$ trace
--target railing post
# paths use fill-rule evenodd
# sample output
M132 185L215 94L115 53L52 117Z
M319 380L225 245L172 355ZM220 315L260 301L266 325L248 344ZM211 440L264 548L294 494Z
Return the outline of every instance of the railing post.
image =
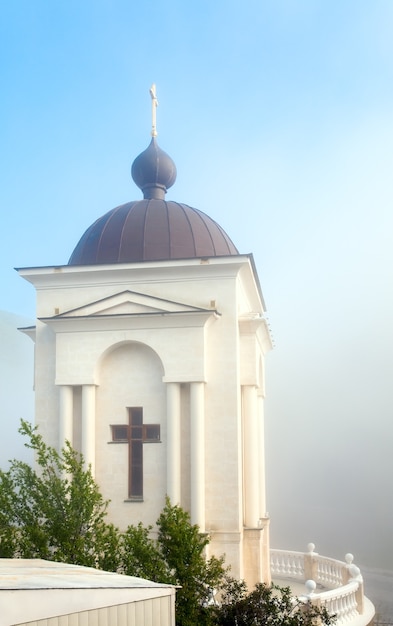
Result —
M271 551L272 560L271 564L273 577L288 579L305 580L306 591L304 595L299 596L300 602L326 608L329 613L337 615L337 623L342 625L347 620L370 614L370 622L372 616L367 599L364 595L363 579L359 568L353 564L353 555L348 553L345 557L345 562L321 556L314 552L315 544L308 544L307 548L308 552L303 553L286 551ZM315 593L317 585L321 586L321 592ZM306 606L300 610L307 610ZM315 626L321 626L316 622Z
M345 561L346 565L345 566L345 570L343 567L343 584L347 584L349 581L351 577L350 573L350 569L351 569L354 557L352 553L347 553L345 556Z
M320 597L315 594L316 586L316 581L309 579L305 581L305 585L306 591L305 595L299 597L299 600L302 604L300 609L304 614L310 611L311 607L321 608L321 601ZM319 626L321 623L319 619L314 622L315 626Z
M318 554L314 550L316 545L310 542L307 546L308 553L307 551L304 555L304 576L305 580L313 580L313 581L317 580L317 561L314 557Z
M350 576L349 582L356 582L358 586L356 590L355 595L357 606L357 610L359 614L363 614L364 610L364 587L363 578L361 574L360 569L356 565L352 564L348 567L348 572Z
M358 583L358 587L355 594L357 605L357 609L359 614L363 614L364 610L364 585L362 576L360 570L353 562L354 557L350 552L345 555L346 568L345 566L346 575L346 579L345 583L354 581Z

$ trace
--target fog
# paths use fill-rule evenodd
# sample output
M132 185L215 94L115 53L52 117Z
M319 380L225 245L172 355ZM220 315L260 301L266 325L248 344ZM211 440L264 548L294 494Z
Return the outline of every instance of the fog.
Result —
M34 423L33 363L33 344L30 338L17 331L18 327L27 326L32 321L13 313L0 311L0 398L2 435L0 439L0 468L4 470L9 466L8 461L15 458L31 462L32 456L29 450L25 447L23 438L18 434L21 419Z
M354 298L352 315L343 313L340 299L326 310L326 300L317 298L314 310L303 310L301 305L270 313L273 329L275 325L283 332L276 339L276 348L267 357L266 437L268 502L272 519L272 545L287 544L303 550L308 541L314 542L320 552L342 558L346 552L354 553L358 562L372 566L393 569L393 503L391 487L393 472L392 437L391 379L393 368L391 345L387 333L388 319L381 319L393 312L388 308L380 313L380 327L376 326L375 311L359 306Z

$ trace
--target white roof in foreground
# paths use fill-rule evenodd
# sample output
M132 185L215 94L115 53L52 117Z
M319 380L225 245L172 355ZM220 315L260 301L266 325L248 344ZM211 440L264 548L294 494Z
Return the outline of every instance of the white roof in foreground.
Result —
M111 588L115 589L156 588L170 587L168 585L156 583L140 578L107 572L87 567L37 559L0 559L0 590L7 589L72 589Z
M24 623L72 613L137 602L174 595L176 589L172 586L153 582L140 578L97 570L92 568L37 559L0 559L0 626Z

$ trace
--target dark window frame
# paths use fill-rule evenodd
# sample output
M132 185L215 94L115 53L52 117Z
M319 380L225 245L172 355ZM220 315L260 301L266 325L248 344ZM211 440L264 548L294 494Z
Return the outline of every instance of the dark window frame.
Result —
M123 424L111 425L112 443L128 443L128 501L143 501L143 443L161 443L161 431L160 424L143 423L143 407L127 407L129 422L128 424Z

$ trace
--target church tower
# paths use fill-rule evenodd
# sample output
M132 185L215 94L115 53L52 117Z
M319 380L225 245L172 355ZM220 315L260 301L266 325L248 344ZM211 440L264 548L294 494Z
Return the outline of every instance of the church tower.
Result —
M249 585L270 580L269 557L269 521L266 517L263 414L265 354L272 348L264 313L264 303L252 255L239 253L233 242L218 224L206 214L187 205L164 199L176 178L176 166L170 157L158 146L155 128L155 94L152 90L153 124L151 144L132 164L132 178L143 193L143 199L118 206L95 221L80 238L66 266L19 268L20 275L35 286L37 294L37 323L34 331L35 361L36 424L47 443L60 449L68 439L89 463L105 499L110 499L109 515L112 522L124 530L130 524L154 524L165 504L165 496L190 512L192 522L210 535L210 554L225 555L233 575L245 579Z

